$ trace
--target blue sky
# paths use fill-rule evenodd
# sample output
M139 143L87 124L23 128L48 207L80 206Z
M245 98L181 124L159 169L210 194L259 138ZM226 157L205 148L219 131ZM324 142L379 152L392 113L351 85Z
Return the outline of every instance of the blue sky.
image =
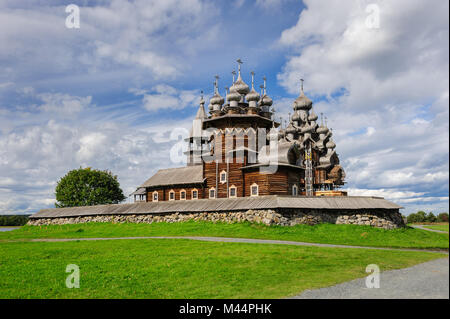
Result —
M130 193L158 169L184 165L170 161L170 150L177 141L173 133L179 128L189 128L197 107L201 89L207 96L212 94L214 75L219 75L220 92L230 85L237 58L243 59L243 79L250 84L250 71L255 70L257 87L265 74L268 79L268 91L280 116L286 118L299 89L299 78L304 77L306 94L313 99L316 114L324 112L334 133L337 149L347 173L347 188L351 195L373 195L386 197L404 206L405 215L420 209L436 212L448 211L449 146L448 102L449 32L448 0L416 1L259 0L211 1L207 0L65 1L0 1L0 213L31 213L54 204L54 190L57 180L69 170L82 166L112 170L118 177L124 192ZM80 7L80 29L66 29L66 5L74 3ZM376 4L380 17L378 26L368 25L367 20L373 12L367 9L369 4Z

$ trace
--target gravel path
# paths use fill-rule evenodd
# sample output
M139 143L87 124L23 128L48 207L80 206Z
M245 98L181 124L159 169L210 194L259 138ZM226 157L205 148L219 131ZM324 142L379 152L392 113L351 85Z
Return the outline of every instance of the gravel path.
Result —
M426 225L410 225L414 228L415 228L419 229L433 232L442 233L448 234L448 232L439 230L432 229L424 227Z
M385 250L412 251L424 251L444 253L448 254L448 251L440 250L435 250L400 248L368 247L364 246L341 245L329 244L313 243L292 241L276 240L255 239L239 238L213 237L189 236L149 236L145 237L122 237L100 238L66 238L58 239L54 238L50 239L32 239L33 242L58 242L81 241L110 240L142 239L185 239L202 241L221 242L247 243L268 244L277 244L301 246L327 247L338 248L349 248L364 249Z
M403 269L381 272L380 277L380 288L366 288L365 282L366 278L357 279L331 287L312 290L307 290L292 299L381 299L449 299L449 258L442 258Z

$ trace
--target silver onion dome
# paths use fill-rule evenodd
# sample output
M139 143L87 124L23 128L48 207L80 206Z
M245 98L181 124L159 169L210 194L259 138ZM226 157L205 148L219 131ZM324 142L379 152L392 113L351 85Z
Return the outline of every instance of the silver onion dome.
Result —
M218 105L222 106L224 102L224 99L217 91L214 96L211 98L210 103L210 104L214 105Z
M235 88L234 83L230 88L229 93L227 95L227 100L231 102L231 101L235 101L239 102L241 98L241 96L236 90L236 86Z
M292 124L291 122L286 129L286 134L294 134L298 131L297 130Z
M299 113L298 112L294 112L294 113L292 117L292 121L296 121L297 122L301 120L301 117Z
M245 95L250 92L250 88L249 87L243 80L241 76L241 65L243 62L239 59L237 60L238 64L238 78L234 84L233 85L235 91L242 95Z
M336 146L336 145L332 139L331 139L326 143L326 147L330 149L334 149Z
M312 107L312 101L304 94L303 85L303 79L300 81L302 82L301 87L301 92L299 96L294 102L294 107L293 105L294 110L310 110Z
M313 109L308 117L308 120L311 121L315 121L319 118L318 117L314 112Z
M260 98L259 92L258 94L253 88L246 96L246 99L248 102L253 101L258 101Z
M328 133L329 129L328 131L328 128L325 126L322 125L318 127L316 131L319 134L324 134Z
M219 76L217 75L216 74L215 79L216 79L214 83L214 95L210 100L210 104L211 104L214 106L212 107L217 106L221 107L224 103L225 102L224 98L220 95L218 88L218 84Z
M259 101L260 97L259 93L257 93L254 87L254 77L255 73L253 71L251 72L252 78L252 88L250 92L246 95L246 100L249 102L254 102L256 103L250 103L255 106L257 101Z

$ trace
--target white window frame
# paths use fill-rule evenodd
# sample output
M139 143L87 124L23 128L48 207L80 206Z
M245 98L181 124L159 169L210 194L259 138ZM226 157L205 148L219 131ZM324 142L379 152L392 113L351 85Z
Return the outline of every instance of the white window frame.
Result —
M211 199L215 199L217 196L216 190L215 187L211 187L208 191L209 198ZM214 195L212 198L211 195L211 191L214 191Z
M256 183L252 183L254 184L250 185L250 196L254 197L259 196L259 185ZM255 187L256 185L257 192L256 196L254 193L253 195L253 187Z
M194 188L196 189L192 189L191 194L191 199L194 200L198 199L199 198L198 194L199 195L198 189ZM198 196L194 197L194 192L198 193L197 194L197 195Z
M233 185L229 187L229 197L232 198L236 198L237 196L237 187L234 185ZM235 190L235 194L233 195L231 195L231 189L234 189Z
M295 183L292 187L292 195L294 196L298 196L298 187ZM295 193L294 191L295 189Z
M227 177L228 179L227 172L224 170L222 170L219 174L219 180L221 184L223 184L227 182ZM225 179L223 181L222 178L223 173L225 175Z
M175 194L175 192L172 188L169 192L169 201L174 201L176 197ZM173 199L171 199L171 194L173 194Z
M154 202L158 202L159 200L159 195L157 191L154 191L152 194L152 201ZM155 194L156 196L156 201L155 198Z
M185 189L181 189L183 190L180 190L180 200L186 200L187 198L187 193ZM181 194L183 193L184 191L184 198L182 198Z

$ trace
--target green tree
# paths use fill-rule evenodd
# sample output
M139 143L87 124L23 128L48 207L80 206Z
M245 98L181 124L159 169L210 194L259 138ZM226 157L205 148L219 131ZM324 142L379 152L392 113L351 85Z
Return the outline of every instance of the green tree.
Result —
M429 213L426 217L426 221L429 222L436 222L437 220L436 216L431 212L429 212Z
M439 215L438 213L437 220L439 222L449 222L449 214L447 213L440 213Z
M109 171L104 171L81 167L78 169L70 171L63 177L59 180L55 190L56 200L55 207L61 207L88 206L104 204L116 204L126 199L120 186L116 176Z

